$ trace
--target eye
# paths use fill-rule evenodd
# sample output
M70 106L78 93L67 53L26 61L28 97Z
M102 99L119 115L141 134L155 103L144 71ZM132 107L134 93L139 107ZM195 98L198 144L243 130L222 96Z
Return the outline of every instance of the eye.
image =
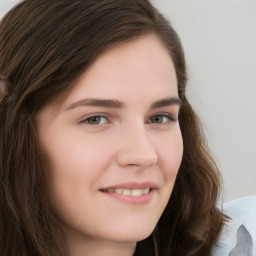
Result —
M99 125L106 124L108 121L106 117L102 116L92 116L90 117L89 117L82 121L82 123L84 123L94 125Z
M175 118L174 119L171 115L167 115L159 114L160 115L155 115L153 116L149 119L149 123L154 123L161 124L166 123L170 121L174 121L172 122L176 121Z

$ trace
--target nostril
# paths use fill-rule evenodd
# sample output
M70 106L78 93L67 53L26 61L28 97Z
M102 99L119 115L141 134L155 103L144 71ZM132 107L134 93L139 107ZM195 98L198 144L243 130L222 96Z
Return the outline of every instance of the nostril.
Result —
M119 166L132 168L133 167L139 167L144 168L142 169L148 168L156 164L158 160L158 156L156 151L154 147L146 137L142 135L143 136L134 136L128 140L125 140L125 142L122 142L116 153L116 160Z

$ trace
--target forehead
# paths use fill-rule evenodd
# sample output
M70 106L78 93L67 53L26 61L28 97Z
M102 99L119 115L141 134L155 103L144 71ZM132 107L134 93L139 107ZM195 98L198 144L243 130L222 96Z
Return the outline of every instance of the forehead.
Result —
M135 40L117 46L105 52L101 55L86 69L82 75L74 85L73 88L54 100L44 108L55 107L57 113L75 102L84 98L117 99L123 102L130 98L139 102L147 95L149 100L153 102L163 98L172 97L178 97L177 81L175 69L173 62L170 56L170 52L156 35L152 34L148 34Z
M57 99L45 107L41 112L41 120L44 112L53 119L63 113L73 105L80 101L85 99L108 100L117 101L122 103L124 109L128 109L134 113L147 111L153 103L169 98L178 98L178 92L176 74L173 62L168 51L160 40L155 35L148 35L116 47L106 52L97 59L83 74L70 92L66 96L61 99Z
M135 40L116 47L104 53L87 69L81 77L71 93L72 97L78 97L82 94L86 94L89 96L97 92L97 96L107 97L111 97L120 92L127 93L127 97L132 90L136 90L138 94L148 92L146 93L154 92L164 93L172 91L176 93L177 87L177 80L174 65L169 52L162 42L153 33Z

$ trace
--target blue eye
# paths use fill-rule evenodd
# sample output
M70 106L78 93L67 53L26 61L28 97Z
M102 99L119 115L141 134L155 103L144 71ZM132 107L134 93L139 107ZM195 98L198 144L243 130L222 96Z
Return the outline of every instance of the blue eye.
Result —
M99 125L106 124L107 122L107 118L103 116L92 116L87 118L82 122L85 123L93 125Z
M175 121L175 120L172 116L168 115L164 115L158 114L160 115L155 115L151 117L149 122L151 123L155 123L159 124L166 123L170 121Z

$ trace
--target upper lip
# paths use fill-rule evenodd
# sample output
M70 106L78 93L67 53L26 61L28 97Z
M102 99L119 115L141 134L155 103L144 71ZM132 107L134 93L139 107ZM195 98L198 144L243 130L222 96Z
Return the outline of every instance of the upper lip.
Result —
M138 182L134 181L136 182L131 182L121 183L117 184L102 188L103 189L113 189L117 188L132 189L143 189L147 188L156 189L159 187L155 182L148 181L144 182Z

